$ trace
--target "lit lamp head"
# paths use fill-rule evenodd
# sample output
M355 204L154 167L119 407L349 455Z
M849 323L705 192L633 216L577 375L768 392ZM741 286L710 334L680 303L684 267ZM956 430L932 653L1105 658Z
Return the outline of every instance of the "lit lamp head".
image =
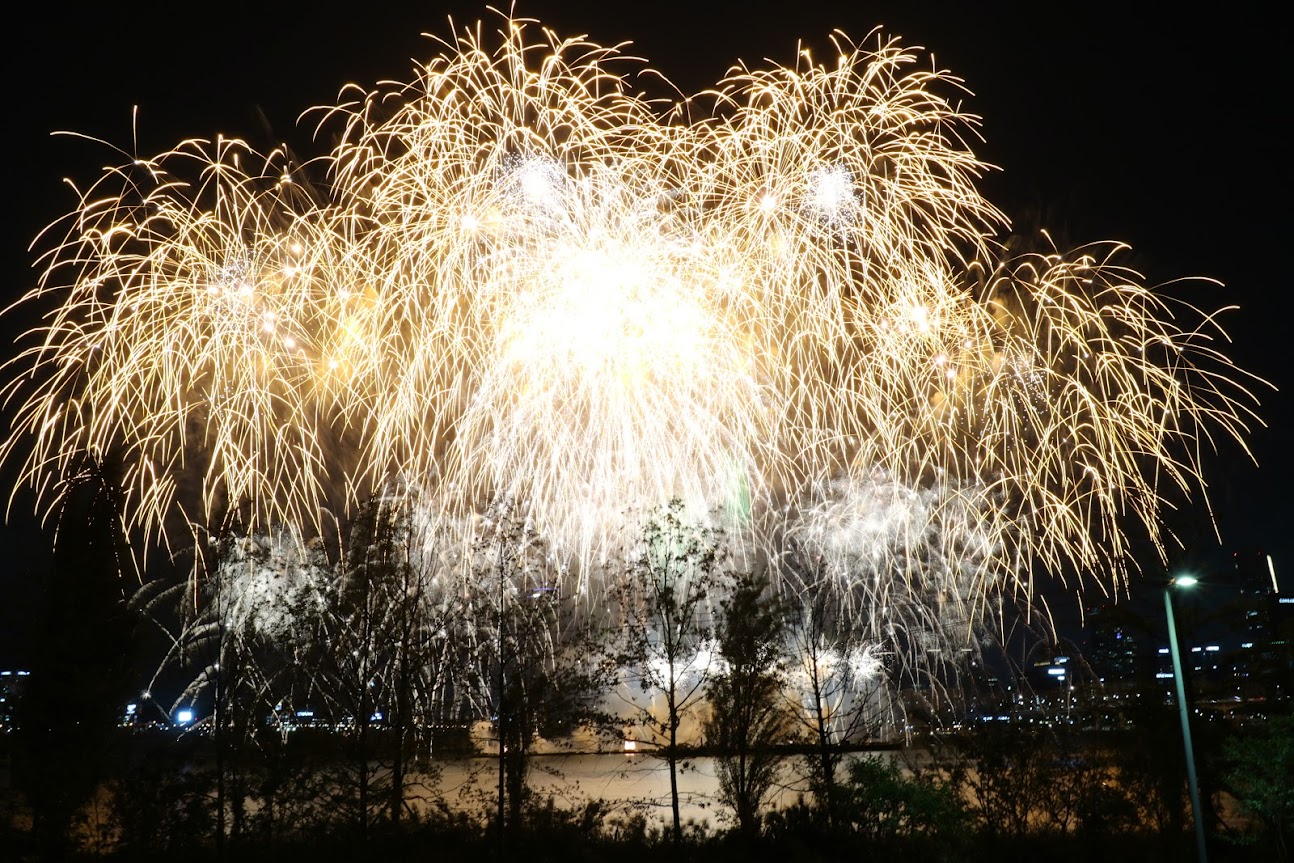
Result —
M1168 584L1174 587L1189 588L1199 584L1199 579L1192 575L1188 574L1184 574L1173 577Z

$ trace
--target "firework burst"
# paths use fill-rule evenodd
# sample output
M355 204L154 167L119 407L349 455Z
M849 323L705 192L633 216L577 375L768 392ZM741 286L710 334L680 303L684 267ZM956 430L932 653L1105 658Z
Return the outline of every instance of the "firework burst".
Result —
M188 142L161 156L109 170L50 236L40 286L18 305L54 305L7 368L12 431L0 451L48 506L59 501L68 460L81 451L124 453L130 525L152 535L239 520L249 530L289 524L309 533L332 511L398 482L434 490L435 520L462 524L500 499L513 501L585 583L620 535L626 516L674 499L739 513L748 540L790 537L825 561L848 614L878 610L868 642L882 645L899 624L929 632L990 618L1000 595L1028 592L1030 567L1091 573L1104 585L1124 574L1132 529L1164 547L1159 515L1166 494L1200 492L1201 451L1217 437L1245 440L1253 399L1215 342L1224 337L1211 316L1170 304L1116 262L1117 245L1003 261L991 238L1006 221L976 188L987 167L973 152L978 120L956 106L962 82L876 33L863 45L838 35L828 63L802 52L793 67L735 68L715 90L678 102L653 102L630 89L641 62L581 39L563 40L529 22L504 18L496 35L479 24L444 41L408 84L347 91L319 119L340 143L308 170L327 177L307 196L281 153L262 159L238 141Z

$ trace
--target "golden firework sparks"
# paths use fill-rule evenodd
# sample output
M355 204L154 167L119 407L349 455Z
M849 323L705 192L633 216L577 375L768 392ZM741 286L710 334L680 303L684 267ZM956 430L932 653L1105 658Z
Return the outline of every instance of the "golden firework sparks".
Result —
M998 596L1030 592L1029 567L1092 573L1106 586L1124 574L1133 527L1164 547L1159 513L1167 494L1202 493L1201 457L1217 436L1245 442L1255 400L1217 342L1225 338L1212 317L1163 298L1117 262L1117 244L1001 261L993 237L1006 221L976 186L988 166L973 154L978 119L956 106L962 82L876 32L863 45L838 34L827 63L802 52L793 67L735 68L715 90L673 104L648 100L630 87L641 62L583 39L564 40L530 22L505 18L497 35L478 24L447 39L407 84L344 91L338 105L320 110L340 143L321 163L328 179L323 201L299 191L280 152L261 159L240 141L187 141L169 152L107 171L49 236L40 286L17 305L54 304L6 369L15 422L0 451L49 507L60 499L62 476L76 452L122 452L130 526L163 536L175 520L210 528L237 515L246 529L318 526L321 515L395 481L429 489L445 522L465 520L499 498L512 499L585 577L614 543L623 516L679 497L707 510L738 494L757 542L779 532L818 550L850 606L876 610L876 642L902 624L938 630L937 620L974 624L992 615Z

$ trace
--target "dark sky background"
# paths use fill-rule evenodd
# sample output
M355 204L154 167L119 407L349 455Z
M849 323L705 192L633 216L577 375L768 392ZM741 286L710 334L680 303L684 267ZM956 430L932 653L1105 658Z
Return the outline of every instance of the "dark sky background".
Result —
M1225 318L1239 364L1281 388L1261 391L1266 428L1251 439L1258 468L1232 447L1211 460L1210 486L1224 545L1204 534L1191 539L1190 558L1218 563L1240 548L1272 553L1287 590L1294 590L1294 461L1291 457L1289 203L1289 140L1281 133L1292 81L1278 40L1288 32L1273 3L1232 2L1199 16L1138 11L1136 3L1052 3L792 2L764 14L750 11L763 4L695 1L650 3L528 2L516 8L564 34L586 33L603 45L625 41L686 93L711 85L736 59L793 61L797 38L825 50L833 27L861 39L875 26L932 50L939 64L966 79L969 108L984 117L981 156L1002 168L983 183L989 198L1016 219L1041 211L1056 235L1078 242L1117 238L1133 245L1136 264L1154 284L1189 275L1217 278L1225 287L1192 290L1204 306L1240 306ZM35 280L28 245L39 230L76 203L62 177L88 181L118 156L102 146L49 133L72 130L132 149L132 109L138 105L138 152L152 155L189 136L240 135L265 148L286 138L307 155L322 153L294 123L302 109L330 102L343 83L407 78L413 63L436 50L421 32L447 33L449 14L461 25L487 14L482 3L351 3L335 14L313 13L313 4L267 1L241 4L40 3L8 22L3 39L7 101L4 196L8 203L0 294L7 305ZM20 507L0 531L0 668L24 663L31 605L44 573L47 542ZM6 315L0 335L8 347L22 322Z

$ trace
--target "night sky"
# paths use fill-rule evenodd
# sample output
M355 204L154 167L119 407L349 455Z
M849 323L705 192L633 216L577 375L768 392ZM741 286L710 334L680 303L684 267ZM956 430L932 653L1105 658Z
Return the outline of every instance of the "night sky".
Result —
M713 84L736 59L793 61L797 38L829 57L828 33L836 27L861 40L875 26L933 51L938 65L966 79L969 109L984 117L981 156L1002 168L983 182L989 198L1018 221L1041 213L1042 222L1069 245L1110 238L1127 241L1152 285L1190 275L1221 280L1222 288L1192 287L1188 295L1207 307L1240 306L1223 319L1236 344L1229 351L1244 368L1280 387L1278 393L1256 383L1268 428L1253 435L1256 468L1233 446L1211 460L1211 493L1224 545L1205 535L1192 537L1192 558L1221 560L1236 548L1271 552L1287 591L1294 591L1294 461L1291 457L1290 299L1289 139L1279 135L1292 81L1277 38L1287 32L1273 4L1230 2L1207 16L1137 14L1134 3L1045 4L880 2L791 2L774 15L750 13L757 4L695 1L633 4L530 1L515 10L569 36L584 33L603 45L632 40L632 50L688 93ZM36 4L5 27L7 114L3 293L7 305L35 281L28 245L43 226L76 204L62 177L91 181L100 167L123 159L102 145L49 133L72 130L132 151L132 107L138 106L138 153L152 155L187 137L242 136L264 150L285 139L306 156L327 151L294 123L302 109L330 102L343 83L408 78L413 59L431 57L435 45L419 33L448 34L448 14L461 25L487 14L481 3L354 3L333 17L310 13L311 4L266 2L232 4ZM0 538L0 668L23 664L27 611L47 553L20 500ZM7 314L0 327L6 347L27 323Z

